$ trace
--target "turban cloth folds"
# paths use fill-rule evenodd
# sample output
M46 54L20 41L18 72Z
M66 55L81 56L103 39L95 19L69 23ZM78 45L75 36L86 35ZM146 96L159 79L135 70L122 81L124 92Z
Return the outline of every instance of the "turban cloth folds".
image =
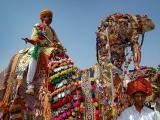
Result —
M150 82L143 78L139 78L135 80L128 83L127 92L127 94L131 96L132 95L136 92L140 92L138 91L146 93L147 96L150 96L152 93L152 87Z

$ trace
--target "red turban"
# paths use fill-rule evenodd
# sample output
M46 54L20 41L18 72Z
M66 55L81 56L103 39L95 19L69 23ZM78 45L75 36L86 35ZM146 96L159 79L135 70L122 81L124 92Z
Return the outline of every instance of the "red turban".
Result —
M146 93L148 97L149 96L152 94L152 88L151 83L144 78L139 78L135 80L128 83L127 92L127 94L131 96L133 94L136 92L140 91Z

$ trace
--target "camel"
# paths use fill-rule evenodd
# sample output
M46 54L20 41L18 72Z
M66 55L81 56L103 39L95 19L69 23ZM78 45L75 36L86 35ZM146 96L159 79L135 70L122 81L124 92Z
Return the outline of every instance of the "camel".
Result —
M107 98L110 103L113 109L113 111L116 106L117 112L115 116L115 117L127 106L126 104L124 92L124 88L123 81L125 73L124 68L126 68L126 66L124 65L127 60L126 49L130 47L133 54L134 70L139 71L141 67L140 68L141 56L141 48L143 44L144 34L149 31L153 30L155 26L152 20L147 17L149 16L143 15L144 16L136 15L132 15L126 14L116 13L106 17L102 20L100 25L98 28L96 41L97 51L97 61L99 65L99 69L100 73L99 78L99 82L101 85L105 94L110 97ZM112 119L109 117L105 117L102 119ZM103 104L100 109L104 109L105 104L104 106ZM142 40L140 42L139 37L142 36ZM104 98L103 94L100 98L100 99L104 99ZM131 59L128 61L130 62L133 60ZM108 114L107 111L106 114Z
M142 39L141 46L138 41L139 35L143 36L145 32L150 31L154 29L154 24L151 19L146 16L123 14L118 13L108 16L103 20L98 28L96 41L97 49L97 64L94 65L86 70L81 70L76 67L71 59L67 56L62 55L59 51L53 52L47 67L48 67L49 75L46 76L42 65L40 64L36 71L35 78L34 82L36 90L36 94L34 96L25 94L26 84L26 75L28 66L28 62L31 56L30 52L32 48L24 49L15 54L12 58L9 65L6 75L4 79L2 100L0 106L4 119L18 120L33 119L37 119L48 120L52 119L56 120L69 119L78 119L91 120L106 119L110 120L115 118L116 115L112 108L117 108L122 105L124 105L123 97L123 83L122 85L123 73L122 66L126 60L125 55L125 48L131 47L134 54L135 69L139 70L140 66L140 62L141 56L140 49L142 45L143 41ZM20 81L16 78L19 76L23 76L23 81ZM110 108L105 107L109 104ZM105 101L102 104L101 101ZM112 114L108 113L112 111ZM117 111L120 112L121 110Z

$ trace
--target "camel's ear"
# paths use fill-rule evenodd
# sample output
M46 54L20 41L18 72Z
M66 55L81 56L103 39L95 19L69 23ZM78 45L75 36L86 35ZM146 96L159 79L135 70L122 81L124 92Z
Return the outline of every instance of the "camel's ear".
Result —
M149 17L147 15L143 15L143 17Z

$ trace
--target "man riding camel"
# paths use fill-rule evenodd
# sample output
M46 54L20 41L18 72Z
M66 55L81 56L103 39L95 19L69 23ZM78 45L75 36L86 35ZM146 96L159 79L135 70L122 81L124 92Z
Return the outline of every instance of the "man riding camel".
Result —
M34 94L34 85L32 84L34 77L34 76L36 72L37 64L39 57L43 58L42 59L42 63L41 61L40 64L44 64L44 66L46 66L45 70L46 76L48 73L48 68L47 70L48 60L49 58L53 51L53 50L57 49L61 49L63 52L64 50L61 44L58 39L56 34L52 27L49 25L52 23L52 19L53 15L52 11L48 10L49 9L45 9L41 11L40 14L41 23L34 25L32 32L31 39L26 38L22 39L25 40L26 44L28 42L32 44L33 45L33 49L31 54L31 58L29 62L29 64L27 76L27 88L26 93L29 94Z

